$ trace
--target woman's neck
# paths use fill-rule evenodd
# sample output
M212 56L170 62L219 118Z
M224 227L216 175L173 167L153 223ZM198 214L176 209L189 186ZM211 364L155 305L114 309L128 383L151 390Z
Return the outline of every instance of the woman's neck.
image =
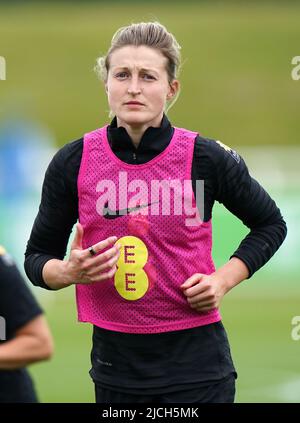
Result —
M162 118L162 116L160 117L155 119L155 120L141 124L137 124L133 125L128 124L123 121L119 120L117 116L117 127L121 126L125 128L133 143L133 144L137 150L143 135L147 129L147 128L152 127L160 127Z

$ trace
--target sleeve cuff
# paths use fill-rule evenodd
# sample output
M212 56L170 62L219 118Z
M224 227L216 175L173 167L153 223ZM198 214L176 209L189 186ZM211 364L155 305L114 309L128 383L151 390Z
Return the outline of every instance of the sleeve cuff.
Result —
M241 256L237 253L235 253L229 257L231 258L235 257L241 260L245 264L248 269L249 274L247 278L245 279L248 279L252 277L252 276L255 272L251 266L249 262L245 257Z

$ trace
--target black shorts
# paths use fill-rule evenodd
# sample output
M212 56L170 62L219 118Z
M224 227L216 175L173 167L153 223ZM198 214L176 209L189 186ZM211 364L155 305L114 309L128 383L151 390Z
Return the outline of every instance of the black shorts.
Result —
M145 395L141 394L134 394L115 391L95 384L95 389L96 403L233 403L235 395L235 376L233 375L221 382L212 384L208 386L188 389L179 391L162 394L149 394Z

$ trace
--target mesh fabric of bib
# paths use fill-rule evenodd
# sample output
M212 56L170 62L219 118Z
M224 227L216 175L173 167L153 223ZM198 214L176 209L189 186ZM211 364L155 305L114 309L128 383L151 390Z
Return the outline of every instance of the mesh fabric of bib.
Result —
M130 333L155 333L179 330L205 325L221 320L221 316L217 308L206 312L199 312L191 308L180 286L195 273L211 274L215 269L211 254L212 242L212 233L211 222L201 222L191 183L191 169L196 133L182 128L175 127L173 137L166 149L147 163L137 165L124 163L112 151L107 138L107 126L85 134L81 164L78 178L79 220L84 229L83 248L87 248L115 234L122 246L121 253L117 263L117 271L112 278L90 284L76 284L78 320L91 323L106 329ZM106 216L108 206L110 218Z

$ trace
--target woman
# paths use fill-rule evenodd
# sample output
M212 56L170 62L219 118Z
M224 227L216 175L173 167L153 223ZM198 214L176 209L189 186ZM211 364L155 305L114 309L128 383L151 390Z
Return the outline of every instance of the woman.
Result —
M42 310L36 301L26 284L13 260L7 253L4 248L0 245L0 403L34 403L38 401L34 386L26 367L32 363L48 359L52 356L53 349L52 337Z
M180 48L173 35L158 23L138 23L120 29L114 36L107 56L97 60L97 69L103 79L113 120L110 124L89 133L59 150L48 167L44 181L42 199L26 251L25 269L32 282L47 289L60 289L75 283L79 320L94 324L91 376L95 384L96 402L190 402L234 402L236 372L232 361L226 333L218 310L223 296L231 289L265 264L280 246L286 236L286 225L275 203L258 183L251 178L244 162L237 153L219 142L199 136L196 132L172 126L164 112L179 93L179 82L176 77L180 62ZM220 201L251 229L224 267L215 270L211 255L211 215L214 200ZM71 229L79 218L69 258L63 261ZM204 187L204 205L201 199L201 186Z

